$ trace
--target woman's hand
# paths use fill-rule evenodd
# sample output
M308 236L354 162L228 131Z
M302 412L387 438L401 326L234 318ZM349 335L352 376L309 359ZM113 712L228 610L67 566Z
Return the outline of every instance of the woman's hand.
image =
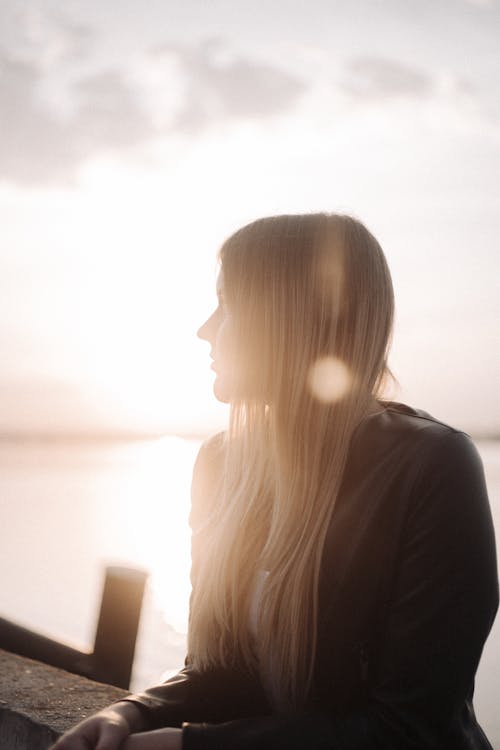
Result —
M111 706L81 722L67 732L52 746L51 750L117 750L132 732L141 728L141 716L139 710L130 703L122 702Z
M120 747L120 750L181 750L182 746L182 730L174 728L164 728L162 729L130 735Z

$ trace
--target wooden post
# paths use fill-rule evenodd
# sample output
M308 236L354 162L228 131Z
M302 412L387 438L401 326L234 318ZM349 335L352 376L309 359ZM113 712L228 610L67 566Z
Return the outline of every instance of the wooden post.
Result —
M125 689L129 687L141 610L147 573L136 569L120 567L107 567L92 657L93 671L93 678Z

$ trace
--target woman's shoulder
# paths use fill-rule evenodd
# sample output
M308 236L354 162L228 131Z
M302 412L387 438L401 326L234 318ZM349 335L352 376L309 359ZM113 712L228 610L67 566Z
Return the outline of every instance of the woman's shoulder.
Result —
M379 441L395 442L400 445L421 446L427 445L437 447L441 445L444 450L448 446L462 446L462 449L475 451L473 443L469 435L461 429L453 426L437 418L425 411L402 403L392 402L380 402L380 410L374 413L364 420L362 432L367 439L374 437Z
M219 480L223 469L226 451L226 444L227 432L219 432L203 441L198 452L194 466L193 475L193 481L209 481L214 482Z
M470 532L485 540L489 549L493 549L491 515L482 462L476 447L470 437L466 433L439 420L422 410L396 403L386 403L378 413L364 420L353 443L346 470L345 485L351 496L369 497L373 509L381 509L378 518L390 519L410 536L434 534L436 539L447 539L450 531L458 538L469 539Z
M212 508L223 469L226 446L226 432L220 432L206 439L201 445L194 465L192 478L191 491L192 505L191 503L190 525L195 529L208 514Z
M379 401L380 410L374 413L374 417L379 419L380 423L384 426L389 426L393 429L398 429L408 431L419 431L423 430L430 431L434 434L462 433L463 431L437 418L426 411L403 403L391 401Z
M443 472L445 468L457 475L472 472L482 472L482 463L475 445L467 433L440 420L425 411L398 402L380 402L380 410L367 417L359 426L352 446L354 462L369 460L375 465L384 465L414 478L423 472L429 476L429 472Z

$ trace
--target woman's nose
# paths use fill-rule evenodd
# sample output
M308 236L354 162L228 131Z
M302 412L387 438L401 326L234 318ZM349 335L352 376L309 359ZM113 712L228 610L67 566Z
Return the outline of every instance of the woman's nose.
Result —
M213 314L205 321L197 331L197 335L200 339L205 340L211 342L211 337L210 335L212 326L211 325L213 318Z
M197 333L197 337L198 337L203 340L206 340L206 336L205 332L207 325L207 320L206 322L202 324L202 326L198 329Z

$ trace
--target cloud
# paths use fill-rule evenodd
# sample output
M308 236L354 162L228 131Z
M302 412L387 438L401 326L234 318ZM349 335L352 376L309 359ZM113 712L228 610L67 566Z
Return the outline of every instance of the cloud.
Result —
M156 131L152 123L150 115L143 108L138 97L122 73L116 70L106 70L80 80L72 90L80 104L74 120L75 135L79 140L83 152L89 153L93 151L111 148L116 149L134 146L155 135Z
M434 84L432 76L425 72L415 67L391 60L378 57L361 57L350 61L347 65L340 83L341 88L352 97L366 99L391 99L404 97L419 98L426 97L433 92Z
M45 77L44 71L33 63L21 61L3 54L0 58L0 108L2 112L0 147L0 179L22 184L69 182L75 180L80 163L97 153L134 146L155 134L147 113L143 111L137 98L119 71L106 71L80 80L72 92L78 104L73 116L65 117L45 101L41 94Z
M150 65L166 60L173 63L178 81L169 117L161 122L155 115L155 107L161 108L161 101L169 97L168 86L172 81L157 75L155 95L148 103L141 88L141 77L134 70L106 69L56 82L61 96L71 103L68 114L50 103L46 93L54 79L50 64L22 58L0 50L0 108L3 114L0 144L0 179L22 184L73 182L82 163L104 152L124 152L169 134L190 136L223 121L269 118L287 111L303 90L305 85L289 74L270 65L230 54L221 43L211 41L195 46L165 46L150 56ZM72 30L76 37L87 37L87 29ZM69 56L70 46L66 45L64 55Z
M19 182L36 182L45 179L51 175L56 177L67 171L67 165L75 160L74 145L65 138L64 124L45 107L38 97L38 87L42 78L35 64L16 60L1 54L0 59L0 108L2 112L0 148L0 178Z
M357 57L346 62L340 70L340 74L334 82L334 86L345 109L350 112L354 103L355 113L359 114L359 106L364 110L397 111L402 103L407 114L412 113L411 117L425 113L428 122L433 121L443 127L457 127L462 131L471 129L476 132L480 129L485 136L487 132L499 132L494 115L487 112L493 109L488 101L488 92L481 91L476 81L456 70L436 67L426 70L414 65L381 57Z
M292 106L305 89L305 84L290 73L266 63L236 55L226 48L221 40L204 40L198 46L165 45L153 53L155 57L170 57L178 69L184 81L184 91L183 102L172 123L173 130L182 132L199 131L217 122L241 119L263 119L282 114Z
M71 20L61 7L13 2L8 0L3 0L2 19L0 26L0 46L6 53L28 62L34 62L45 68L82 59L87 55L94 41L94 34L91 28L85 24Z
M91 28L84 24L73 22L62 16L58 16L57 21L58 37L57 44L54 44L57 54L58 59L66 62L84 59L88 54L94 40L94 34Z
M0 34L0 109L2 116L0 123L0 180L26 185L71 183L75 181L80 165L89 158L104 151L127 148L145 140L153 133L153 127L135 92L122 71L102 70L98 74L86 72L95 38L92 28L69 19L62 10L52 7L7 5Z
M494 5L494 0L465 0L466 2L467 3L475 6L484 7L493 7Z

